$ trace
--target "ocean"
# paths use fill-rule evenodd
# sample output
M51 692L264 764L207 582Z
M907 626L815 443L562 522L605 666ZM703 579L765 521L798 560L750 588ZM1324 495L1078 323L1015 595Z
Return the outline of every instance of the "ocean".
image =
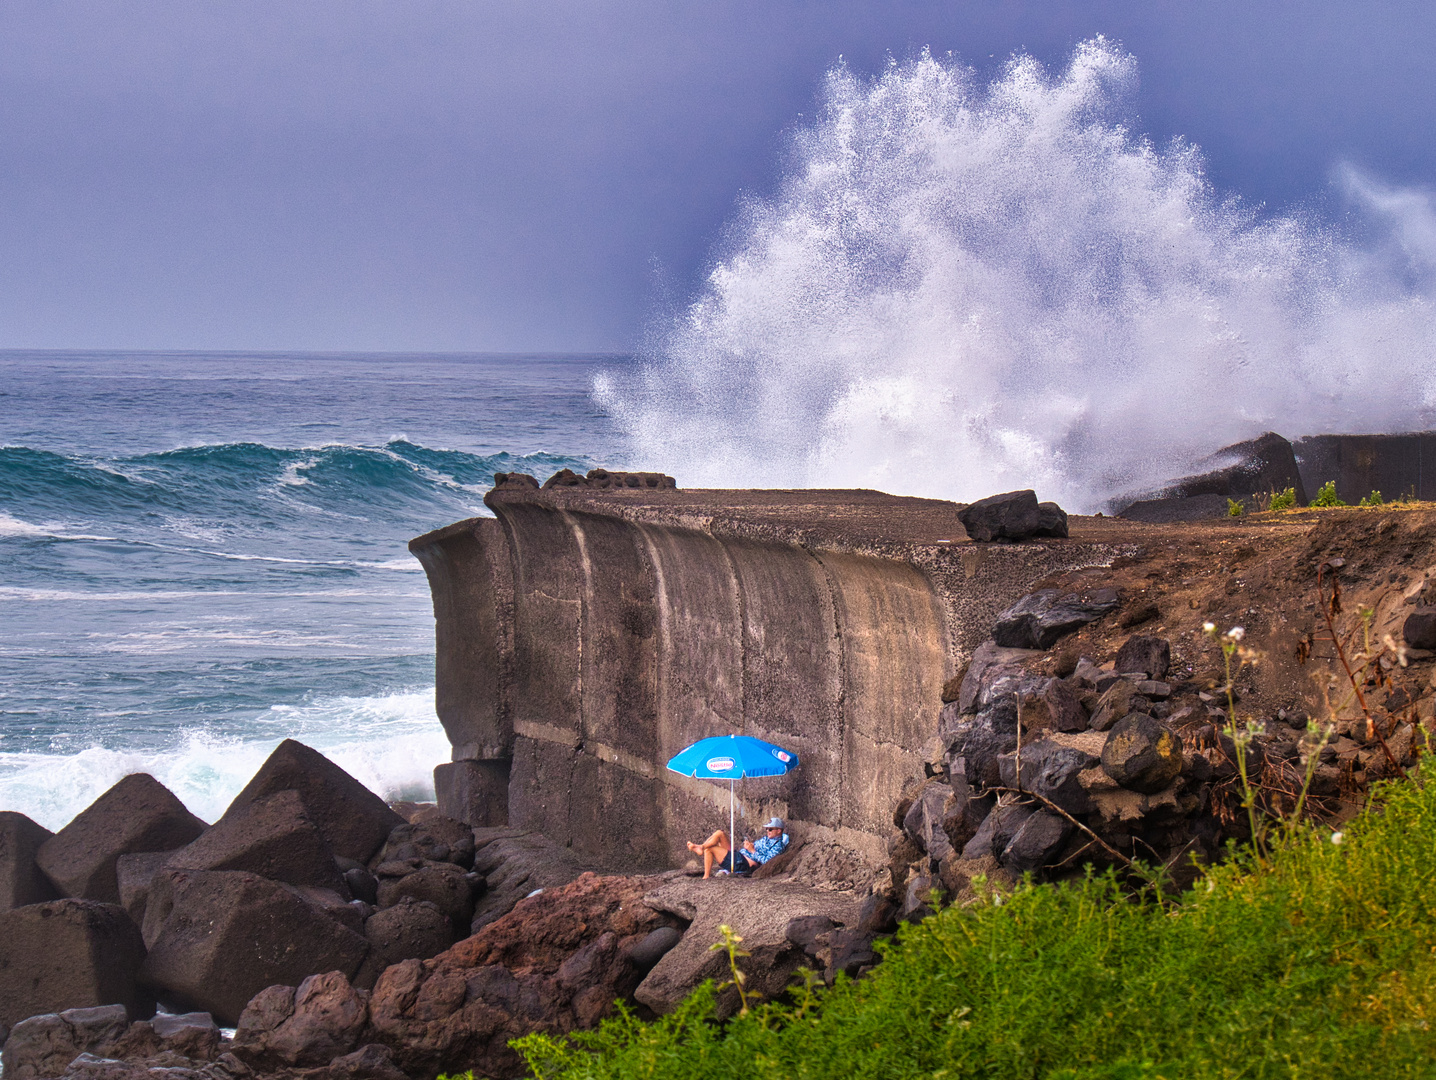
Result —
M426 579L405 544L427 530L480 513L494 471L522 470L543 478L562 467L621 466L617 429L590 394L596 374L623 370L627 358L611 356L105 353L0 351L0 809L20 811L56 830L127 772L149 771L205 820L214 820L278 742L290 736L316 747L384 797L432 798L432 770L450 751L433 709L433 619Z

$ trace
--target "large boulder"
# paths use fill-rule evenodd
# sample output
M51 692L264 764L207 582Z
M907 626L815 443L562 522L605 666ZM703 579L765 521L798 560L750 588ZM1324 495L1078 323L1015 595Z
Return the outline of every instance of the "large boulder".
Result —
M979 793L1000 783L997 758L1017 747L1017 722L1015 704L1010 708L999 704L954 726L946 738L946 762L950 777L964 781L973 790Z
M59 898L59 893L37 865L36 856L40 848L53 834L23 814L12 811L0 812L0 912Z
M262 799L289 788L297 793L309 818L337 855L366 863L384 842L395 827L405 823L381 799L320 753L294 740L285 739L275 750L227 809L225 817L229 818Z
M364 934L370 945L370 951L355 979L356 985L371 988L386 968L407 959L428 959L450 947L456 938L452 920L432 902L415 900L406 897L401 902L373 914L364 924Z
M452 923L456 931L463 931L470 926L474 908L470 884L464 872L452 864L428 863L401 877L381 879L378 890L379 907L383 909L408 899L433 903Z
M586 869L571 849L555 843L539 833L507 828L474 830L476 849L472 869L486 881L483 894L475 904L470 929L473 934L509 913L517 903L537 890L554 888L575 881Z
M81 1054L115 1043L123 1035L129 1024L128 1014L123 1004L68 1010L31 1017L16 1024L0 1056L6 1080L32 1080L60 1076L74 1059Z
M350 978L358 969L368 950L368 941L330 917L293 888L243 871L165 870L155 876L147 916L147 930L152 917L163 919L142 969L142 979L169 1001L210 1012L221 1024L235 1025L247 1002L262 988L275 984L295 985L312 974L335 970Z
M1019 541L1041 536L1064 537L1068 535L1067 515L1056 503L1039 504L1033 490L1021 490L988 497L968 505L957 514L971 540L985 542L996 540Z
M1183 764L1183 750L1181 737L1168 725L1148 715L1133 712L1121 720L1110 730L1100 758L1103 771L1124 788L1145 794L1156 793L1171 784L1180 774Z
M0 1027L10 1028L27 1017L70 1009L117 1004L124 1005L132 1017L144 1018L154 1014L154 998L136 979L146 953L138 930L120 906L78 899L62 899L24 907L0 915Z
M249 1004L241 1015L233 1044L236 1056L253 1066L270 1067L277 1065L320 1066L355 1049L368 1018L366 998L337 970L306 977L293 992L287 987L272 987Z
M675 877L644 897L645 904L691 922L680 943L665 954L635 991L635 999L660 1014L672 1011L702 980L726 977L728 957L710 947L722 939L718 927L724 923L743 938L743 948L752 955L744 963L749 988L769 998L784 992L794 972L807 959L802 949L789 942L786 929L797 917L821 915L841 926L857 926L860 902L851 893L817 890L777 880L751 881L730 878L708 879ZM720 1013L729 1013L737 1007L736 995L730 990L720 997Z
M998 615L992 635L999 647L1047 650L1061 638L1100 618L1121 605L1115 590L1099 589L1088 596L1072 593L1063 594L1058 589L1043 589L1024 597Z
M976 713L991 703L994 693L1006 691L1010 679L1030 678L1025 664L1042 656L1041 651L1025 648L1004 648L989 640L974 650L964 673L955 700L955 714Z
M165 865L171 869L245 871L270 879L297 885L339 890L346 889L334 860L334 853L309 816L298 792L286 789L230 809L223 818L196 840L169 856Z
M520 902L513 911L429 961L406 960L385 969L370 998L370 1037L395 1047L396 1063L414 1076L469 1070L492 1076L522 1076L522 1066L507 1041L534 1030L563 1031L592 1026L611 1011L614 999L628 999L645 972L634 955L655 929L678 921L644 904L643 895L659 881L655 878L598 877L590 873L571 883L547 889ZM657 958L645 954L642 963L651 965Z
M120 900L115 862L122 854L174 850L196 839L206 829L205 823L190 813L169 790L148 774L138 773L124 777L39 848L36 859L40 868L63 895L117 904Z

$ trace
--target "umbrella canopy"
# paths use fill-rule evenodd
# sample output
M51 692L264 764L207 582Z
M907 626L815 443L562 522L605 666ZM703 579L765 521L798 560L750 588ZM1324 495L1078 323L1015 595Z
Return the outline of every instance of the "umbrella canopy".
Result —
M684 776L717 779L728 779L730 783L730 822L729 837L730 849L737 846L735 831L735 806L734 783L741 778L782 775L799 766L798 756L782 748L751 736L730 735L705 738L689 746L668 761L667 768ZM730 855L731 864L736 868L736 856Z
M706 738L691 745L669 760L666 768L685 776L718 779L740 779L746 777L781 775L799 766L798 756L778 746L750 736L729 735Z

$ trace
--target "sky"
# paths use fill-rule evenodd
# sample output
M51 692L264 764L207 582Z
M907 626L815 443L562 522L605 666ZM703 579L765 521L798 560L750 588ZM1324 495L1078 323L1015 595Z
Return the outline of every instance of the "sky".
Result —
M1078 42L1100 32L1132 51L1142 71L1131 123L1159 144L1179 135L1201 146L1214 187L1273 213L1299 208L1334 214L1333 179L1344 162L1389 185L1436 187L1436 6L1421 3L1145 2L846 2L842 0L512 0L508 3L338 0L8 0L0 9L0 348L626 352L701 280L739 197L775 187L790 134L812 117L824 72L840 60L864 75L926 47L992 73L1016 50L1059 68Z

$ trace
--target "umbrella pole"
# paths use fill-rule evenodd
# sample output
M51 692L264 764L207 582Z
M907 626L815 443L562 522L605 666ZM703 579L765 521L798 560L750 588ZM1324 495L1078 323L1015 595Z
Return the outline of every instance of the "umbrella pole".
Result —
M734 794L735 780L730 777L730 830L729 834L730 844L730 867L735 873L737 868L736 855L737 841L735 831L735 811Z

